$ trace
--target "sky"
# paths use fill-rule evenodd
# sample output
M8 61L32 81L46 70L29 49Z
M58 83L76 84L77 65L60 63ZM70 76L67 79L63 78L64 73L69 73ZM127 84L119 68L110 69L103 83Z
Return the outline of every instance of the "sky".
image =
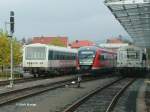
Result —
M10 11L14 11L15 13L15 31L14 36L20 41L23 37L27 38L37 36L66 36L68 37L70 41L82 39L83 40L91 40L95 42L100 42L104 41L108 38L113 37L115 37L119 35L123 35L123 37L128 38L129 36L119 23L104 4L104 0L0 0L0 28L6 30L6 28L9 32L9 24L4 24L9 21Z

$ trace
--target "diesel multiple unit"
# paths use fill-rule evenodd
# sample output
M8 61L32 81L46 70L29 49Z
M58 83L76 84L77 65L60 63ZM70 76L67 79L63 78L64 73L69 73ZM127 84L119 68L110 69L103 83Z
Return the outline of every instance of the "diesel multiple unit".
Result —
M77 69L81 71L86 71L99 72L103 72L112 71L116 66L116 58L117 54L114 52L104 49L94 46L84 46L86 47L81 47L78 51Z
M147 62L147 57L145 52L144 49L138 47L132 46L125 46L127 47L122 47L118 49L117 56L117 67L120 73L127 74L127 73L131 73L135 72L138 73L146 71L147 65L146 60Z
M75 70L76 66L76 60L77 50L69 48L54 46L42 44L37 43L39 44L35 44L25 45L23 51L23 65L24 71L28 71L36 76L36 75L45 74L54 71L60 72L62 73Z

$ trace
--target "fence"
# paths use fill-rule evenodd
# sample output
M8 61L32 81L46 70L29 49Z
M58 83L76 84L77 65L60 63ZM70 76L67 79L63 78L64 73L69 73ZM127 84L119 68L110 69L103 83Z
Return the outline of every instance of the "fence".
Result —
M10 75L11 71L10 66L0 66L0 80L8 80L11 76ZM16 78L21 78L22 77L23 69L22 71L22 66L14 66L13 71L13 77Z

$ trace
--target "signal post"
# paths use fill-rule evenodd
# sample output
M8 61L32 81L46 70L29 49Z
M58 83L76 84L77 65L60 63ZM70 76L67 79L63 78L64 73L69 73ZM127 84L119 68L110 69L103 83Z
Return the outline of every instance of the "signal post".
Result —
M13 40L14 26L14 13L12 10L10 13L10 37L9 35L11 42L10 48L11 50L10 58L11 62L10 63L11 67L11 71L10 76L11 74L10 79L10 83L9 87L13 88L12 87L14 86L14 82L13 69Z

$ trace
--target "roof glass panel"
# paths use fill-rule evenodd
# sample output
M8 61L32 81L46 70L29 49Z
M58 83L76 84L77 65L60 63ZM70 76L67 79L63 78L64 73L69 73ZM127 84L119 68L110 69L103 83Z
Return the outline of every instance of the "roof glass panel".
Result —
M146 43L149 43L150 43L150 5L150 0L142 1L144 0L105 0L106 6L108 6L112 13L115 17L121 24L124 28L129 34L130 36L134 38L135 41L138 41L138 43L140 43L139 38L141 39L142 36L143 42L149 40L149 42ZM149 45L150 48L150 44ZM137 37L137 40L136 39Z

